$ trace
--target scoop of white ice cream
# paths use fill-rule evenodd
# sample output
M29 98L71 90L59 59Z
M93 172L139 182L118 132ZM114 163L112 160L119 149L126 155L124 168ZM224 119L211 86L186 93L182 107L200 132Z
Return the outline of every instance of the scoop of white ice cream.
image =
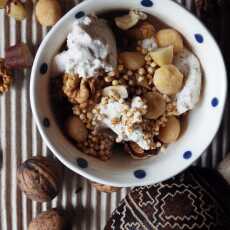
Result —
M65 72L72 74L78 75L80 77L85 78L96 77L102 69L106 72L112 71L116 67L117 63L117 55L116 42L113 34L105 20L98 18L94 16L86 16L80 19L79 19L73 24L72 31L68 34L67 41L67 50L55 56L53 66L53 72L57 74Z
M177 110L179 114L185 113L187 111L193 109L200 99L201 87L202 78L201 67L198 59L193 53L186 49L183 49L182 51L177 54L174 58L174 63L177 67L184 75L186 78L184 86L180 92L176 95L177 103Z
M157 42L155 38L153 37L149 38L147 38L141 41L141 47L148 50L154 50L158 48Z

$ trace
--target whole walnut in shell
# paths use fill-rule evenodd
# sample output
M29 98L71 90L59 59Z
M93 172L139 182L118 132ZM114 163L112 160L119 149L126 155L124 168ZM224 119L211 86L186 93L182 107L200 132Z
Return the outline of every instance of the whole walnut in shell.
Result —
M17 181L18 185L23 192L27 195L27 197L38 202L46 202L51 200L58 194L62 180L62 171L61 167L57 165L55 161L45 157L37 156L27 160L18 167L17 174Z
M51 210L44 212L43 212L33 219L29 225L28 230L64 230L66 225L66 221L65 219L64 212L60 210L55 209L51 209Z

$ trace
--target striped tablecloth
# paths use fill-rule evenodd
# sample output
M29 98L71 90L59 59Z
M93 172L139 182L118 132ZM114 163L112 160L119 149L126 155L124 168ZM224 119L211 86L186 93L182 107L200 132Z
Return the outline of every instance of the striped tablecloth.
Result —
M1 134L0 171L0 230L26 230L30 220L43 210L58 206L74 209L76 210L76 224L74 229L89 230L93 229L98 230L102 229L112 211L130 189L122 189L120 192L112 194L106 194L98 192L93 188L91 188L89 181L77 175L66 169L63 190L52 202L45 204L39 204L26 199L16 186L16 167L23 161L32 156L39 155L49 155L51 153L42 140L36 128L34 120L31 113L29 98L29 91L30 71L19 71L15 72L15 79L13 87L8 93L0 97L0 130ZM193 1L190 0L186 1L177 1L182 4L203 20L214 34L220 45L226 57L230 56L230 46L229 25L226 24L230 22L228 14L230 7L228 1L206 0L201 0ZM22 41L28 43L33 51L35 52L41 41L47 32L47 28L42 28L37 22L33 14L26 20L21 23L15 21L4 14L3 10L0 10L0 56L4 56L4 51L7 46L15 44L16 41ZM229 103L227 102L226 108L222 124L218 133L210 146L196 164L211 167L215 167L229 150L229 133L230 129L229 114ZM62 0L64 10L66 11L76 4L76 1L66 0ZM229 60L226 58L226 61L229 67ZM207 5L202 5L206 2Z

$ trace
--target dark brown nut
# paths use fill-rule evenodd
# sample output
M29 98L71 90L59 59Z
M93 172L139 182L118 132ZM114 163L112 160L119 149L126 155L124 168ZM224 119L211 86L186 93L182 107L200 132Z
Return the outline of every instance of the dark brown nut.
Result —
M87 128L86 128L84 123L76 116L72 116L68 118L65 124L66 131L69 137L78 142L82 142L86 141L88 134Z
M7 68L12 69L17 69L28 68L32 66L33 62L33 57L30 51L28 46L24 43L19 43L15 45L10 47L7 49L6 50L5 64Z
M117 192L122 188L116 187L115 187L107 185L99 184L95 182L92 182L91 185L98 191L108 193Z
M5 67L4 59L1 59L0 57L0 93L3 93L8 91L12 83L12 75L10 71L10 70Z
M29 225L28 230L64 230L66 226L66 219L63 211L62 211L55 209L51 209L51 210L44 212L43 212L33 219Z
M146 151L144 150L138 145L134 142L127 142L126 144L125 142L124 148L127 153L130 154L133 159L146 159L156 154L157 151L155 150L150 150Z
M62 168L53 160L45 157L37 156L27 160L18 167L17 174L17 182L20 189L26 194L28 198L34 200L38 202L46 202L52 200L59 192L62 180Z
M129 37L134 39L137 40L142 40L144 39L153 37L155 35L156 31L154 27L151 23L147 21L143 21L143 22L138 23L138 25L131 29L126 32Z

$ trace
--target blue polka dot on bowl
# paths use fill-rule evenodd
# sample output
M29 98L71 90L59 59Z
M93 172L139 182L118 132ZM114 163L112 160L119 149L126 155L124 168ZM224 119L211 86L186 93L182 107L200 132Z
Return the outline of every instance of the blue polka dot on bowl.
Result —
M190 159L192 156L192 152L190 151L186 151L185 153L184 151L183 158L186 159Z
M141 3L142 6L147 7L152 7L153 5L153 1L151 0L142 0Z
M85 16L85 13L82 11L77 12L75 15L76 20L77 19L81 18Z
M139 179L142 179L146 177L146 172L143 170L138 170L134 171L134 176Z
M196 34L194 35L197 42L199 43L203 43L204 41L204 39L202 35L200 34Z
M212 108L213 107L217 107L219 103L219 102L218 98L214 97L211 101Z
M82 158L78 158L77 161L78 166L83 169L87 168L88 166L88 161Z

